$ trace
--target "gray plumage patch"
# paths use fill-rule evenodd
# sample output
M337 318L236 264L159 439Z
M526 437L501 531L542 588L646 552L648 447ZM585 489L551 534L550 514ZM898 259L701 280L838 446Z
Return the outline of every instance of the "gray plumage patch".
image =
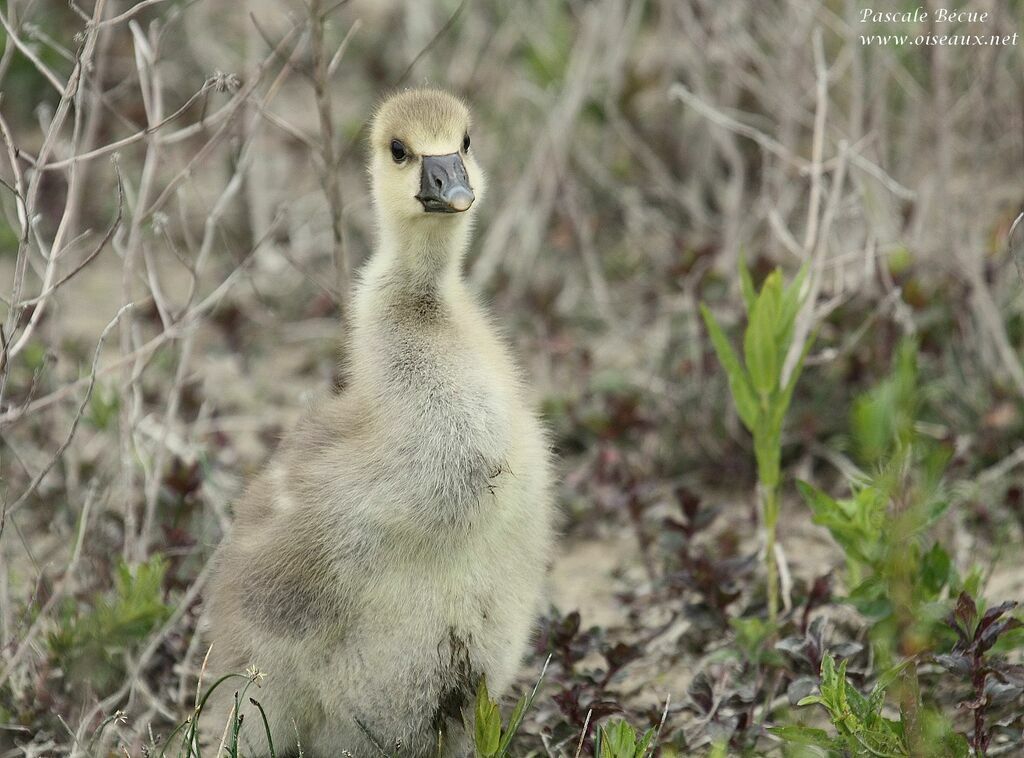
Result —
M450 310L442 298L435 283L411 281L391 275L386 281L385 287L391 293L385 311L392 326L397 327L396 334L401 334L410 328L435 326L447 321L450 316Z
M450 729L452 724L462 724L465 707L471 702L475 689L475 682L478 677L474 674L467 642L459 636L454 629L450 627L447 638L438 643L439 669L442 685L439 697L430 722L434 732L444 734Z
M330 566L324 555L313 548L302 554L294 550L283 556L275 556L276 560L263 559L252 562L250 572L243 582L242 601L246 612L253 621L274 634L290 638L302 638L313 630L328 627L339 629L343 626L346 613L344 601L331 589Z

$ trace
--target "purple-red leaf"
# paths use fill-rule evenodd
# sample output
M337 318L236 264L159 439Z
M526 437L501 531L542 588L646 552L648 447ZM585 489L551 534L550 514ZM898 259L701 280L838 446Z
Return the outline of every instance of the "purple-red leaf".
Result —
M978 628L978 633L982 632L996 620L1008 611L1016 607L1017 603L1014 601L1007 601L988 609L984 614Z
M955 653L947 655L935 655L935 661L947 670L962 677L966 677L970 675L971 671L971 660L965 655L961 653Z
M970 634L974 627L975 620L977 617L977 607L972 597L965 592L961 592L958 598L954 612L955 617L967 634Z

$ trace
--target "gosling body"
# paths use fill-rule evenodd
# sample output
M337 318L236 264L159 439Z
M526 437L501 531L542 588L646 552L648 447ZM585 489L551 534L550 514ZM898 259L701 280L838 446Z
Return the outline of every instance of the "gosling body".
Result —
M346 389L314 404L238 503L232 533L219 552L208 608L214 673L241 672L253 665L267 677L248 692L263 705L279 756L299 741L306 756L459 756L466 748L472 698L483 674L492 693L502 694L513 680L539 609L552 536L550 457L545 436L512 360L490 319L463 281L459 267L485 180L468 145L468 112L456 98L435 90L409 90L386 100L373 121L370 171L380 240L355 292L350 330ZM235 686L214 697L203 729L219 738L231 711ZM268 755L258 715L250 712L244 729L249 755Z

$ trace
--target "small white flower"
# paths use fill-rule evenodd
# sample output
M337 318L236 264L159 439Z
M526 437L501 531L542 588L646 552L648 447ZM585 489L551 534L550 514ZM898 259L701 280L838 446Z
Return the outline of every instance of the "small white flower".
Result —
M162 234L165 230L169 222L169 218L167 214L161 211L155 211L152 216L152 227L155 234Z
M259 682L266 678L265 672L260 671L255 665L250 665L249 669L246 669L245 673L248 678L259 686Z
M206 85L213 88L219 92L236 92L241 86L241 80L236 74L223 72L218 70L212 76L207 79Z

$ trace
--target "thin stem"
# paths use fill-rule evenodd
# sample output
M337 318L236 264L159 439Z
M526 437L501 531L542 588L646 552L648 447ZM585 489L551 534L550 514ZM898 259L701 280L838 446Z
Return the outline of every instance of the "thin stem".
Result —
M332 254L336 271L336 284L343 327L347 324L351 283L351 266L344 242L343 217L343 205L334 139L335 132L333 120L328 71L329 63L324 46L324 29L327 15L321 10L322 0L312 0L310 6L312 67L313 71L312 79L320 129L320 160L318 165L322 190L327 201L331 224Z
M777 620L779 600L778 571L775 554L776 528L778 516L778 486L769 487L762 484L766 549L767 594L769 621L774 626Z
M916 661L911 659L901 675L900 694L900 702L904 725L907 747L910 755L916 758L927 755L923 739L922 727L919 714L920 704L920 692Z
M987 677L987 672L985 668L982 654L975 652L973 664L974 672L972 679L974 694L974 699L977 706L973 709L974 721L974 728L971 742L979 758L985 758L989 742L985 724L985 707L988 703L988 697L984 690Z

